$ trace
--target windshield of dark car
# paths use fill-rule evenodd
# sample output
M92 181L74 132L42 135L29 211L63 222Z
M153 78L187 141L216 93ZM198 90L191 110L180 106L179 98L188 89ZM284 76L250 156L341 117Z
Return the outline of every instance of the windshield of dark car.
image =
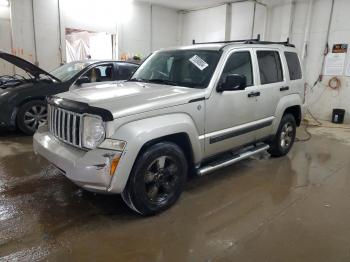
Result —
M70 62L72 63L68 63L57 68L51 72L49 73L51 74L57 78L62 81L67 81L69 80L78 73L85 68L91 64L87 62Z
M221 51L211 50L175 50L173 51L163 51L155 53L146 60L134 74L130 80L131 81L150 82L169 85L174 85L195 88L207 88L221 55Z

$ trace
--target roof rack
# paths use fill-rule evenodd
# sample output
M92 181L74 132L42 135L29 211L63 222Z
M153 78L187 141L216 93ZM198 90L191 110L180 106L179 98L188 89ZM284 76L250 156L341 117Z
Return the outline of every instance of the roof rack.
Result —
M252 39L234 40L224 41L206 42L195 42L195 40L192 40L192 44L194 45L201 44L227 44L234 43L253 44L266 44L264 45L273 44L278 44L291 47L296 47L292 44L290 44L289 39L288 37L287 40L287 41L282 42L264 41L260 41L260 34L258 34L256 39Z

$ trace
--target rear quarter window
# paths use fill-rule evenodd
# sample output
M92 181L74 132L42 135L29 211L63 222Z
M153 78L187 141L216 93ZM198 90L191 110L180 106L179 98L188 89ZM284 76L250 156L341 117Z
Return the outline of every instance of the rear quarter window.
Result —
M296 53L292 52L284 52L286 59L288 67L290 78L290 80L294 80L301 79L302 77L302 73L299 59Z

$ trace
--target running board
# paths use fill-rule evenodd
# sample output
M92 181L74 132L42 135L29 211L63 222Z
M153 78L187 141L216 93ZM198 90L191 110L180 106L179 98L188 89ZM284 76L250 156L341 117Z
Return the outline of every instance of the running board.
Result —
M264 144L251 148L250 149L223 161L216 161L205 166L197 169L197 175L202 176L203 176L219 169L233 164L247 158L260 153L268 149L269 149L269 145Z

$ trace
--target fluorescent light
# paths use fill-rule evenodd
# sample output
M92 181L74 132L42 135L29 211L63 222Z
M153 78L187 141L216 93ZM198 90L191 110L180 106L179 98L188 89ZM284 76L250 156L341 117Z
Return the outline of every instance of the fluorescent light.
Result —
M0 0L0 6L4 6L5 7L9 6L9 0Z

